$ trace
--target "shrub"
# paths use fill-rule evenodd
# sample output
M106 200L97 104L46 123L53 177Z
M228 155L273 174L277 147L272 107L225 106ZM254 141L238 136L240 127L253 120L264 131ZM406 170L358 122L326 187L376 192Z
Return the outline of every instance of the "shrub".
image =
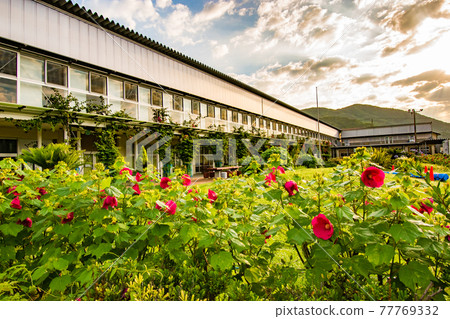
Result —
M63 144L50 144L46 146L39 148L31 148L23 151L19 158L26 162L40 166L43 169L53 169L60 162L65 162L70 169L74 169L82 165L82 151L77 151L72 149L69 145Z
M272 154L276 154L280 155L281 165L288 167L292 167L293 165L293 161L287 150L285 148L272 146L272 147L263 152L261 155L264 161L268 161Z

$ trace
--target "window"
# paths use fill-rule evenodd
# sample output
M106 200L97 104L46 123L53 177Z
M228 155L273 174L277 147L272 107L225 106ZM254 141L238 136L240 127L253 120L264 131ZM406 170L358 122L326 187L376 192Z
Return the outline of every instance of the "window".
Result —
M59 85L67 87L67 78L68 70L67 66L66 66L48 61L47 62L47 83Z
M251 125L254 127L256 127L256 116L252 115L251 116Z
M223 120L227 120L227 109L225 108L221 108L220 111L220 119Z
M200 115L200 102L198 101L193 100L191 106L191 113L194 114Z
M133 83L125 82L125 99L138 102L137 101L138 99L138 85Z
M181 111L183 111L183 100L182 96L175 95L173 96L174 104L174 110Z
M91 92L99 93L100 94L106 95L106 76L94 73L91 73L91 88L90 86Z
M70 87L76 89L87 91L89 90L89 76L88 72L83 71L74 69L70 69Z
M238 112L236 111L232 111L232 122L233 122L237 123L238 121Z
M163 105L163 100L162 91L154 89L152 89L152 103L153 105L162 107Z
M17 156L17 140L13 139L0 139L0 157L10 157Z
M278 123L278 131L281 132L282 132L282 124L280 123Z
M248 125L248 115L246 114L242 114L242 124L247 125Z
M41 82L44 82L44 60L40 60L38 59L25 56L21 55L20 72L20 77Z
M207 105L207 117L209 117L214 118L215 116L215 107L212 105Z
M3 78L0 78L0 101L4 102L15 103L17 102L16 96L17 90L17 81Z
M272 123L268 120L266 120L266 129L270 129L271 127L270 123Z
M139 100L141 103L150 104L151 104L151 92L149 88L141 87L139 87Z
M109 93L110 97L121 98L123 98L123 82L118 80L110 79L109 82Z
M259 118L259 126L260 128L264 128L264 120L261 118Z
M41 107L47 104L48 98L49 96L55 94L55 90L63 96L67 95L67 90L56 89L36 84L24 82L21 82L20 99L20 103L26 105L37 106Z
M17 74L17 56L15 52L7 51L0 48L0 73L10 75L16 76Z

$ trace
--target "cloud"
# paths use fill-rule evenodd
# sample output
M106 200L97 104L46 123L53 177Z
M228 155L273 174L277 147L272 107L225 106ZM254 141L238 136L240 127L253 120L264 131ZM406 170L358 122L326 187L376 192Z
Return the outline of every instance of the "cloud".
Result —
M398 6L394 6L392 14L387 17L386 25L397 31L403 33L414 32L421 24L425 19L430 18L436 19L441 18L450 18L450 12L445 11L441 11L441 9L446 0L435 0L431 1L419 1L412 5L406 6L402 6L402 2Z
M373 74L364 74L362 75L357 77L352 80L352 83L356 84L360 84L369 83L378 78L377 77L377 76Z
M212 51L214 58L220 58L228 54L229 50L228 46L224 44L219 45L218 46L217 41L211 41L211 46L213 47Z
M172 0L156 0L156 7L159 8L163 9L168 7L172 5Z
M196 24L201 23L199 24L204 24L209 22L215 20L222 18L226 14L232 14L234 9L236 5L234 1L219 0L221 1L215 2L211 1L205 4L203 10L194 16L192 23Z
M399 80L392 83L393 86L409 86L419 82L436 82L440 84L450 82L450 75L446 74L445 71L441 70L430 70L432 71L427 71L422 73L415 76L409 77L405 79Z
M120 21L124 21L125 26L135 30L137 22L153 22L159 19L160 17L155 8L151 0L115 0L111 1L103 0L94 0L89 3L91 9L111 19Z
M430 94L426 97L427 100L437 102L448 102L446 103L450 108L450 86L444 86Z

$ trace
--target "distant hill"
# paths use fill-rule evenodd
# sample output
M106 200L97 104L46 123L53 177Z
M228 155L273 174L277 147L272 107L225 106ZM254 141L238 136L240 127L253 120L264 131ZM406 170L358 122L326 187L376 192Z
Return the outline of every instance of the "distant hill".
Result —
M336 110L324 108L319 108L320 116L320 120L338 128L344 129L349 128L363 128L375 126L379 126L405 124L413 124L413 117L409 112L396 109L379 107L370 105L360 104L355 104L341 109ZM427 123L432 122L433 131L440 133L440 138L450 138L450 123L448 123L441 121L416 113L416 123ZM317 117L317 108L309 108L300 110L314 117Z

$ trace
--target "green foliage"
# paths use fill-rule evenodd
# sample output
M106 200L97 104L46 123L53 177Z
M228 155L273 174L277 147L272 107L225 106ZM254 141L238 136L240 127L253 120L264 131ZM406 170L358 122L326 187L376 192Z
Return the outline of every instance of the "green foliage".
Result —
M281 165L288 167L292 167L293 165L293 161L286 148L272 146L261 154L261 156L266 162L270 158L272 154L276 154L280 155Z
M11 159L0 161L1 196L0 201L0 300L74 300L79 297L83 300L373 300L448 300L450 291L450 228L450 184L410 178L409 174L421 169L420 163L405 161L405 172L389 178L381 188L368 188L361 180L361 174L371 163L371 153L364 149L357 149L353 156L346 159L329 174L303 175L304 169L282 173L271 168L280 161L276 153L272 155L269 165L264 167L254 162L248 175L216 180L205 188L192 186L192 192L187 192L180 175L170 175L170 188L161 189L159 177L151 172L139 183L134 174L119 173L125 163L117 160L108 171L101 163L87 176L78 175L61 162L52 170L32 170ZM318 237L312 221L319 213L325 215L334 228L331 237L325 240ZM420 207L425 198L433 198L432 212L422 214L410 206ZM155 208L156 204L162 207L170 200L177 203L175 215L168 214ZM299 187L293 196L289 196L284 187L286 181L294 181ZM118 204L107 209L102 207L107 196L115 196ZM16 198L20 199L21 209L11 207L11 201ZM207 188L218 194L214 202L208 197ZM265 178L270 173L275 174L269 186ZM22 223L27 218L32 219L32 227ZM44 187L48 193L42 195L36 190ZM138 196L133 188L137 184L141 192ZM74 219L66 220L72 211Z
M39 148L32 148L24 150L23 151L19 158L23 160L28 163L34 164L39 166L43 169L53 169L60 162L66 163L70 170L79 167L82 163L81 159L82 151L77 151L73 149L68 145L64 144L50 144L46 146Z
M103 129L97 136L97 140L94 142L98 152L97 155L98 160L102 163L107 167L112 166L116 160L120 155L119 149L116 145L116 135L113 131L108 129Z

